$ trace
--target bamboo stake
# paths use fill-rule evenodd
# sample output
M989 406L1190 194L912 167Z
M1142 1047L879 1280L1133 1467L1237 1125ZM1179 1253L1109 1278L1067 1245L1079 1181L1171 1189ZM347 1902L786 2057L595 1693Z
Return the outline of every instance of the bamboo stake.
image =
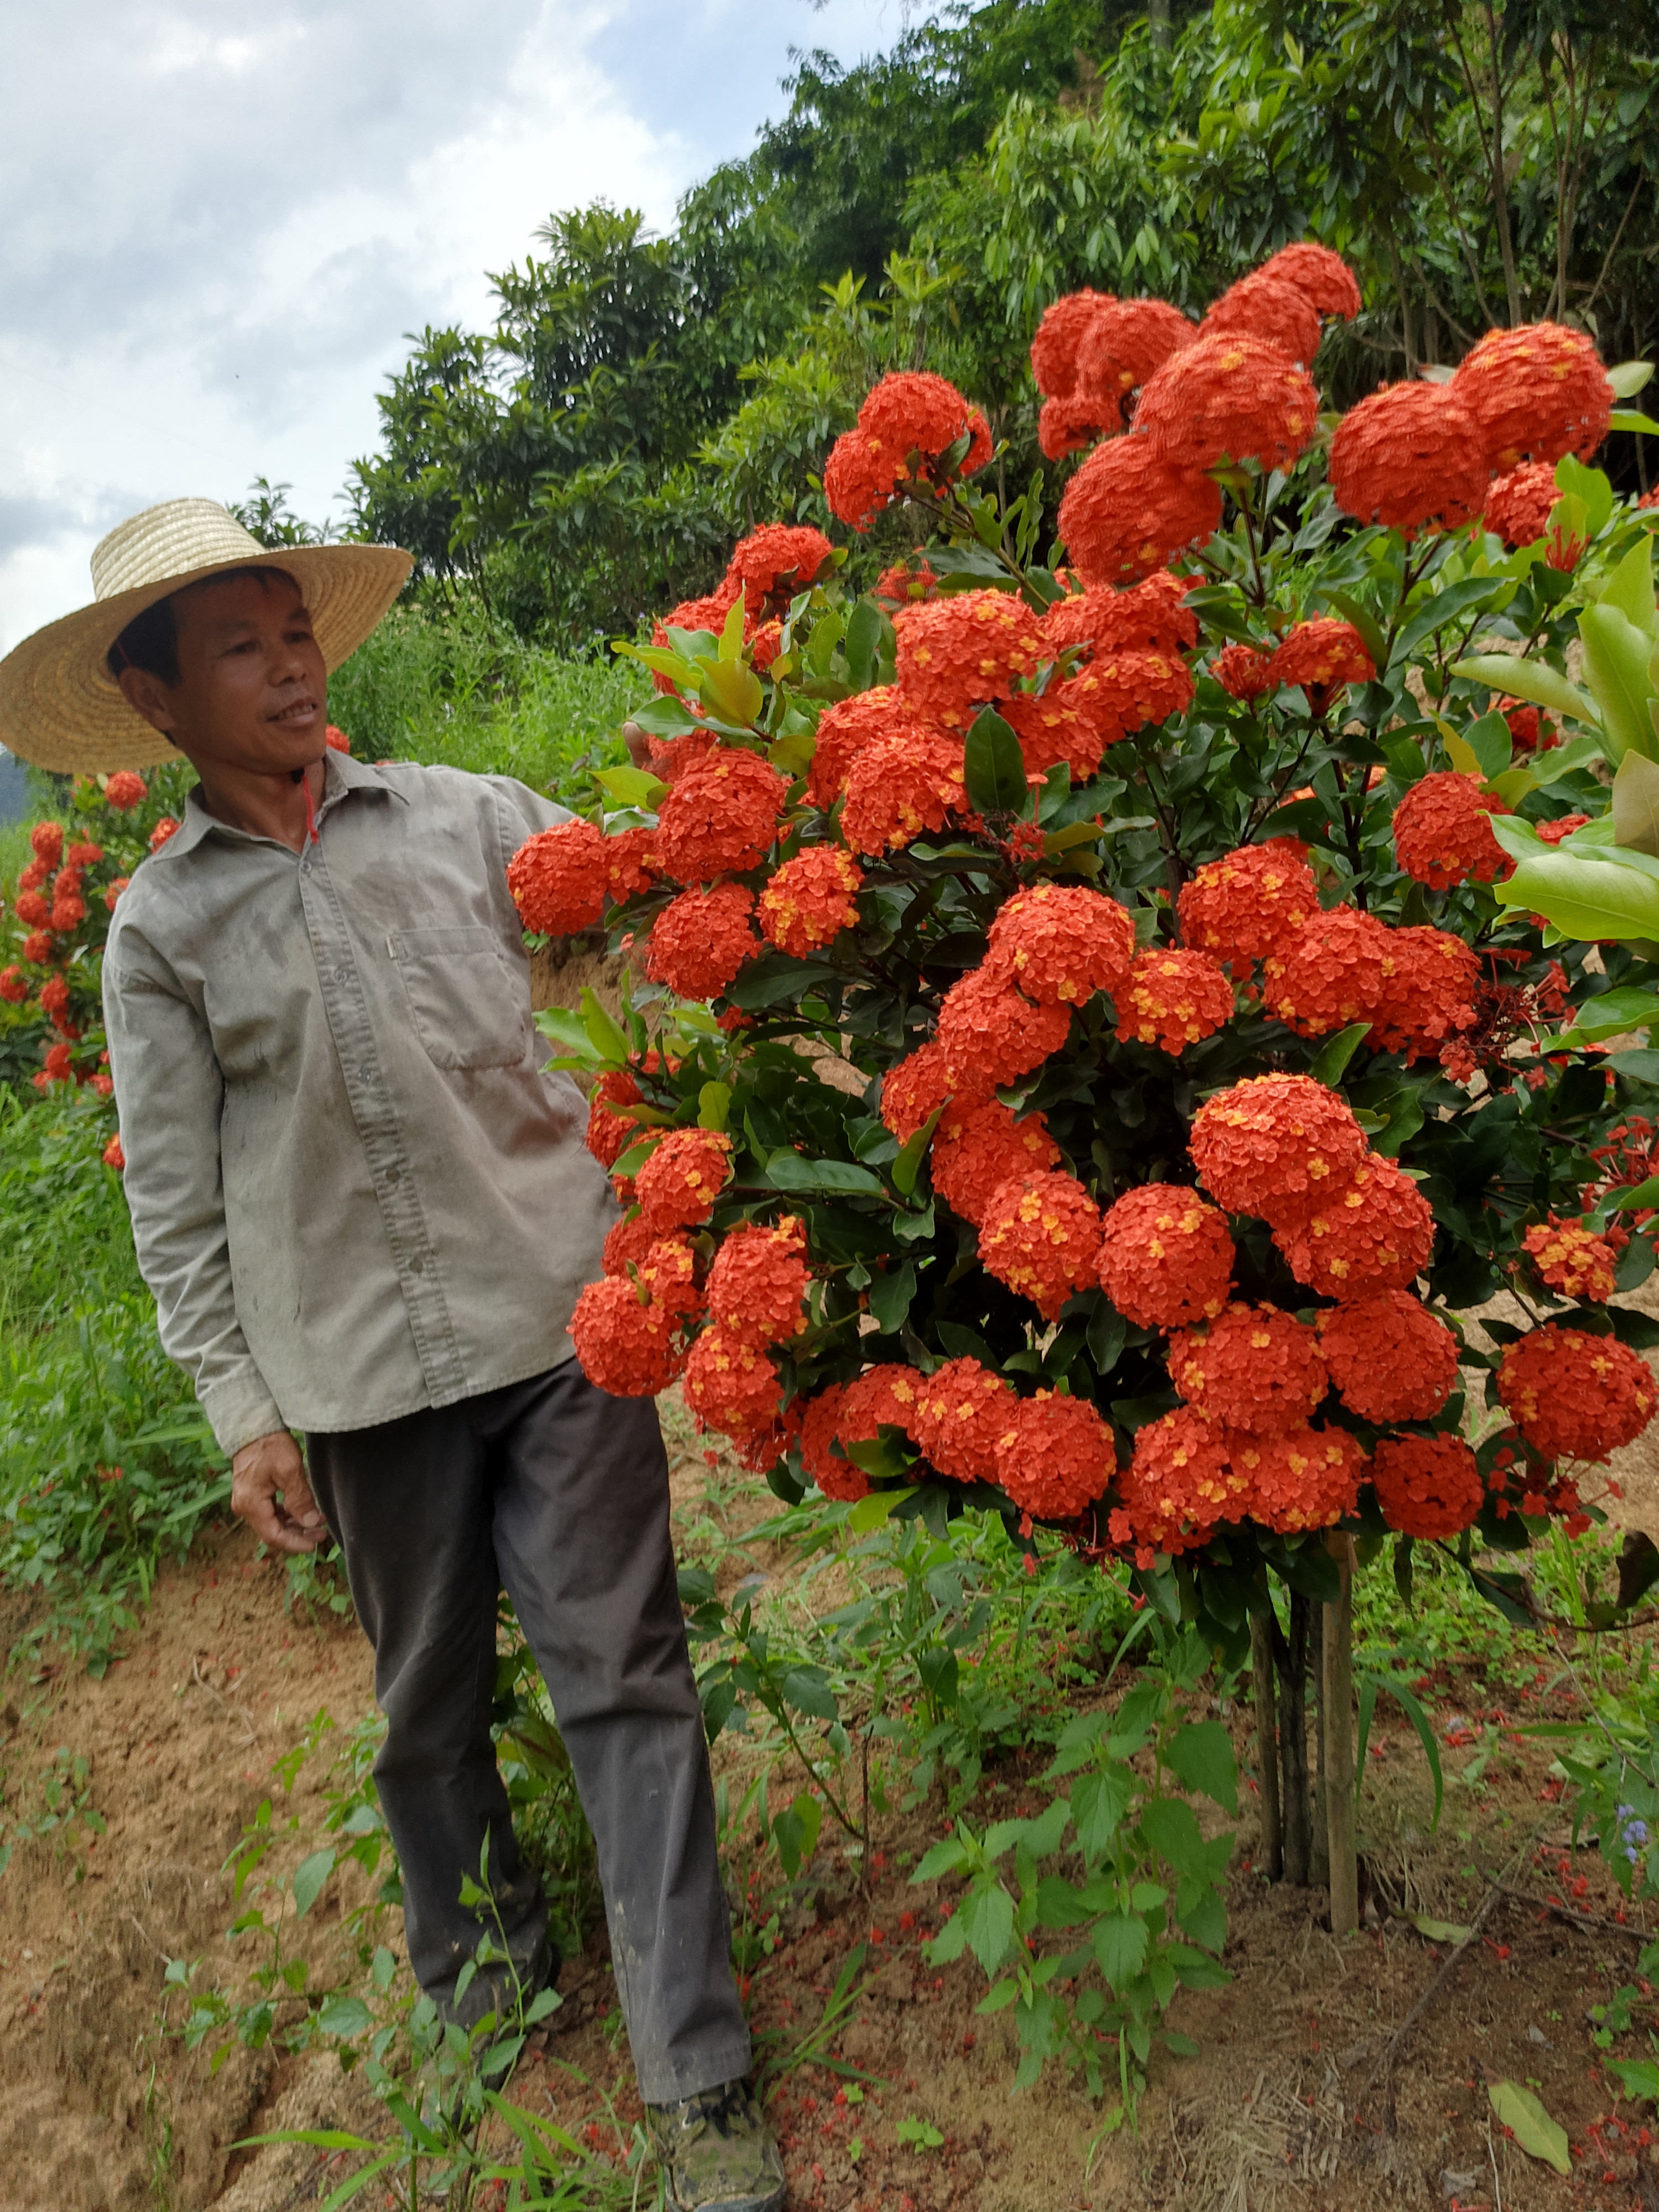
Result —
M1270 1626L1266 1619L1252 1614L1250 1620L1252 1674L1255 1710L1261 1830L1261 1857L1264 1872L1273 1882L1282 1879L1284 1861L1278 1741L1275 1671Z
M1325 1750L1325 1791L1332 1929L1336 1936L1352 1932L1358 1925L1356 1811L1355 1741L1352 1665L1353 1544L1351 1537L1334 1532L1326 1540L1338 1566L1341 1587L1338 1601L1324 1608L1321 1711Z

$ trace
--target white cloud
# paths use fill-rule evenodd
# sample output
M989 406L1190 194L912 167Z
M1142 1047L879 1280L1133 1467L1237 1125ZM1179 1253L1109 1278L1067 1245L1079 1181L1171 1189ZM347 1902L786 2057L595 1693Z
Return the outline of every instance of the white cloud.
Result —
M826 46L851 58L899 28L898 0L82 0L74 9L21 11L9 21L9 129L0 142L0 651L82 599L91 544L125 512L185 491L235 497L256 473L292 482L298 510L320 516L376 432L374 392L403 357L404 331L488 313L487 271L522 258L549 212L605 196L666 227L679 191L715 162L745 152L777 93L789 46Z

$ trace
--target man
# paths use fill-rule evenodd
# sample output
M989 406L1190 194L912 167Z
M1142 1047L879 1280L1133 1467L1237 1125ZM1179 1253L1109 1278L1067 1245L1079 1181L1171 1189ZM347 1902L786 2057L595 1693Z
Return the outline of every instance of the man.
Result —
M370 633L408 574L404 554L349 545L267 552L210 501L177 501L129 520L94 553L94 604L29 639L0 665L0 738L25 760L93 772L186 756L198 776L180 827L122 893L104 957L103 994L137 1247L167 1350L188 1371L233 1469L233 1509L276 1550L308 1550L329 1527L340 1544L388 1723L376 1781L400 1861L410 1965L444 2014L468 2021L555 1977L541 1888L517 1851L490 1736L497 1585L504 1584L546 1680L596 1838L619 1996L673 2203L687 2212L775 2212L784 2197L778 2155L744 2084L750 2046L732 1977L707 1758L668 1537L666 1465L652 1405L601 1394L571 1358L567 1322L614 1212L606 1182L583 1145L584 1103L568 1077L544 1073L531 1022L527 960L503 872L520 842L565 815L511 779L356 761L325 747L326 675ZM487 1842L489 1884L511 1963L459 1985L484 1927L459 1900Z

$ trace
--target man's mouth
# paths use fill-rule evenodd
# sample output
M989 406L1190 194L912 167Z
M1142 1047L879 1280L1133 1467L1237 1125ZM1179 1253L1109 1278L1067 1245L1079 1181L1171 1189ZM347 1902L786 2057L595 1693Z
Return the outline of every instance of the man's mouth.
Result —
M269 718L271 723L278 726L295 725L314 718L318 706L314 700L306 697L295 701Z

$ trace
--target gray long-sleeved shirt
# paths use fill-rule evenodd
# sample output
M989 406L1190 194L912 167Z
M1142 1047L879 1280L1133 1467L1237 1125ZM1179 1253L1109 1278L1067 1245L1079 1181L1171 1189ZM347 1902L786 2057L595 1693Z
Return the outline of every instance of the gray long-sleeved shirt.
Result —
M181 829L137 871L118 903L104 960L104 1002L139 1265L157 1301L162 1343L188 1373L225 1452L281 1426L329 1432L365 1427L528 1377L570 1355L567 1323L615 1212L605 1176L583 1145L586 1105L569 1077L547 1072L531 1019L528 964L504 869L524 838L566 816L514 781L408 765L371 766L331 751L313 841L301 853L216 822L192 793Z

